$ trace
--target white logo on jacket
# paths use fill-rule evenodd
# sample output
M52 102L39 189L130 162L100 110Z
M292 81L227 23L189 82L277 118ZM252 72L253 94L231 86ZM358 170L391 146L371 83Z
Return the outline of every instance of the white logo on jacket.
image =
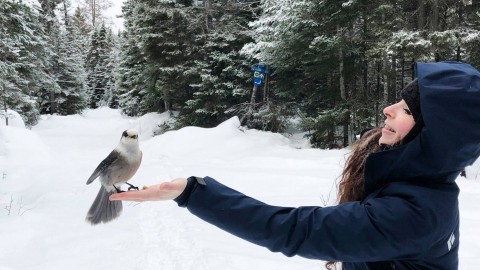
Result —
M448 250L450 251L455 241L455 237L454 233L452 233L448 241L447 242Z

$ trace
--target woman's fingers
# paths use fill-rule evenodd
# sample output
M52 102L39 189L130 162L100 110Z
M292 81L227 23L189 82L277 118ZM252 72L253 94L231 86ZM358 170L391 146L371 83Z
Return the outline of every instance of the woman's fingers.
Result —
M158 185L154 185L149 187L145 187L141 190L137 191L129 191L110 195L109 199L111 200L140 201L146 201L171 200L179 196L182 193L186 186L186 179L179 178L181 179L175 179L170 182L165 182Z

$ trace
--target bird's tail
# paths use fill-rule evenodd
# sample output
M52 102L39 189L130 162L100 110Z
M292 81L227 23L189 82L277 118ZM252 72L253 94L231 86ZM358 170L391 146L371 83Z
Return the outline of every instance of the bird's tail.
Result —
M91 207L90 208L86 217L86 221L93 225L98 224L102 222L105 223L110 221L116 218L121 214L122 210L122 201L110 201L109 198L110 195L116 193L116 190L108 191L102 186L101 187Z

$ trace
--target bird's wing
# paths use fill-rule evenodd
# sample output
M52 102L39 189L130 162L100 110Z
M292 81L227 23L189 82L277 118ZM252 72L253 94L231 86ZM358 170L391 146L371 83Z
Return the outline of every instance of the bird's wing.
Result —
M118 159L119 155L119 153L115 150L113 150L97 167L87 181L87 185L94 181L97 177L99 177L101 173L105 171L114 161Z

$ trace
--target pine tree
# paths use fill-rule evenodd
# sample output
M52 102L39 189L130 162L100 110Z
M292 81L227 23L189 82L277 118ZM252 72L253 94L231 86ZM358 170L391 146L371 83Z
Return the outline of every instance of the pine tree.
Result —
M382 107L399 99L398 93L413 77L412 62L420 61L462 60L480 65L480 55L478 47L480 20L478 15L479 1L431 0L388 0L384 1L351 0L347 1L325 0L265 0L257 2L222 0L188 1L172 0L155 1L145 0L130 0L125 3L124 11L126 30L121 40L120 64L116 81L120 106L127 113L133 115L153 111L178 110L180 125L214 126L231 115L248 116L245 123L250 127L277 131L282 129L285 117L294 112L303 117L302 126L308 131L314 145L324 147L342 147L348 145L356 134L366 127L377 126L382 122ZM269 90L261 97L253 96L249 66L260 61L270 67ZM262 8L261 16L256 17L258 5Z
M3 1L0 8L0 85L2 105L7 107L20 113L27 125L34 125L37 121L39 114L39 110L36 96L38 96L41 90L47 87L51 84L51 77L46 71L49 64L48 59L51 53L49 49L49 44L46 42L47 38L41 25L39 16L28 6L10 1Z
M116 77L116 92L118 96L119 105L123 112L131 116L143 114L149 111L143 103L149 81L144 76L144 71L147 70L147 64L143 50L140 46L138 41L137 26L137 21L139 17L138 10L139 0L127 0L122 8L125 29L120 38L120 61Z
M197 47L194 45L197 32L196 28L190 28L189 21L191 13L188 13L189 8L170 0L166 0L155 2L145 0L139 2L138 13L144 15L137 20L137 27L136 32L141 37L140 44L143 50L148 66L143 76L150 82L146 89L146 102L145 106L153 108L159 105L158 111L164 110L168 111L180 104L184 101L184 97L191 91L189 84L189 77L186 72L190 66L193 66ZM163 101L163 106L157 103L159 99Z
M81 8L77 6L73 15L69 21L69 25L68 30L74 41L74 42L82 53L88 51L89 41L93 27L87 22L87 18L85 12ZM85 56L83 56L85 62Z
M107 92L104 98L106 105L111 108L119 108L119 94L116 87L116 79L118 76L119 63L120 55L120 49L119 38L110 31L109 36L108 42L111 44L111 48L107 64L107 68L108 74L107 78L106 87Z
M236 111L234 105L239 104L248 99L249 81L251 75L249 70L250 62L240 51L244 44L252 41L248 27L248 22L252 20L252 13L246 9L247 4L229 1L204 1L203 12L198 15L199 21L194 24L203 24L203 31L197 35L201 44L200 56L188 73L196 75L195 81L190 85L193 93L182 108L179 117L180 125L214 126L231 116L227 113Z
M180 4L175 1L167 0L162 1L130 0L125 3L124 11L126 31L122 43L121 63L119 69L118 90L120 94L120 104L126 113L133 114L155 111L166 111L176 108L180 108L191 91L190 83L192 79L192 75L188 73L189 68L193 66L199 48L195 45L198 26L191 28L194 24L189 25L189 21L195 21L194 13L190 12L193 8L191 1L184 1Z
M39 3L41 4L40 17L47 37L49 52L47 65L45 66L46 76L43 80L43 86L37 94L39 99L40 107L42 114L46 113L51 114L58 113L58 109L60 100L61 89L56 80L56 74L60 73L59 66L59 41L60 23L55 14L56 9L58 4L60 4L62 0L40 0Z
M58 113L65 115L80 113L87 106L86 83L86 73L83 64L83 60L80 53L74 45L69 33L64 30L59 32L58 43L58 47L57 73L55 74L56 80L61 90L57 103L58 103Z
M332 145L348 141L348 137L340 137L336 128L343 125L347 131L349 127L349 94L351 89L355 89L355 81L345 76L349 74L355 75L357 51L353 49L351 41L355 40L354 29L355 20L358 16L357 1L342 2L330 0L320 1L307 0L297 1L288 0L274 1L267 0L262 2L263 14L257 21L252 24L255 32L256 42L245 47L243 51L272 67L272 91L281 101L299 109L305 117L314 119L319 123L324 123L315 127L315 138L319 144ZM335 110L339 105L343 110Z
M111 58L112 48L108 35L107 29L103 23L100 28L94 31L91 38L91 43L86 59L87 81L89 92L89 107L92 108L108 105L108 101L109 97L106 93L111 93L113 85L112 81L113 74L112 70L108 66Z
M468 3L470 1L458 1L461 2L457 4L457 9L456 16L459 22L459 27L463 28L465 33L471 33L467 36L463 36L461 40L464 42L465 46L464 50L465 54L463 60L469 63L478 68L480 68L480 48L478 45L480 41L480 0L474 0Z

